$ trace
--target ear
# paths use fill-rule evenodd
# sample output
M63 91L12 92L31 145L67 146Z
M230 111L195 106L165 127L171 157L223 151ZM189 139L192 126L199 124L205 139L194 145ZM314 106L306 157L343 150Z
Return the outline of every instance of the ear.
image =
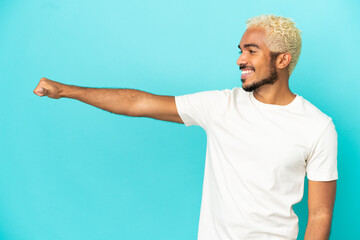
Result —
M282 53L280 54L279 54L276 60L276 66L277 68L282 69L286 68L290 63L291 59L291 54L289 53Z

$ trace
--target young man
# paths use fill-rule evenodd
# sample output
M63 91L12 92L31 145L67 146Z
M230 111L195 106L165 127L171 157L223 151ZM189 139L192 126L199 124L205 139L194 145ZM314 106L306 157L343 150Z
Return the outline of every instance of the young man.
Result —
M309 216L305 239L329 239L336 188L337 172L337 134L332 119L302 97L291 92L288 84L289 78L296 65L301 49L301 33L290 19L271 15L264 15L247 20L247 29L238 46L241 52L237 63L242 71L241 79L243 87L230 90L200 92L176 97L155 95L138 90L124 89L96 89L65 85L42 77L34 92L35 94L52 98L66 97L75 99L114 113L137 117L148 117L168 121L201 126L207 133L207 148L203 190L198 237L199 240L272 239L296 239L298 234L298 219L292 207L303 198L304 180L306 173L309 180L308 198Z

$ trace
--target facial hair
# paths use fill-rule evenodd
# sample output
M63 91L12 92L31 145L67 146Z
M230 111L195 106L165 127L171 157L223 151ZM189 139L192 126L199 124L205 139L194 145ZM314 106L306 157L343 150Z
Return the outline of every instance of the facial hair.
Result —
M278 53L271 53L270 69L270 73L269 77L262 79L259 81L253 83L249 86L244 86L244 84L243 83L242 87L245 91L249 92L253 91L261 86L265 85L266 84L273 84L277 81L278 75L276 71L275 62L276 56L277 58ZM243 80L240 81L244 82Z

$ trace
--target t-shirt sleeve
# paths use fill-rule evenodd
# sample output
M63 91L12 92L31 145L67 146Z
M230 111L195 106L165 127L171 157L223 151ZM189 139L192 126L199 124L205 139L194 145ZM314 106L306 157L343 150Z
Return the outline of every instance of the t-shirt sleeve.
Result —
M307 178L313 181L329 181L338 179L337 162L337 151L338 141L337 143L338 136L334 125L332 119L318 140L307 162L306 166Z
M178 96L175 96L175 100L178 113L181 118L186 126L196 125L201 127L206 130L207 127L214 118L214 113L219 105L219 102L223 102L225 97L225 91L214 90L212 91L206 91L190 94Z

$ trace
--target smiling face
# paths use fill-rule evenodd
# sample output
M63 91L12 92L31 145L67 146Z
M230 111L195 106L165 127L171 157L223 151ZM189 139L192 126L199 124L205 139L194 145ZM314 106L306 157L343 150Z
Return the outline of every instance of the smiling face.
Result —
M243 36L239 45L240 50L241 54L237 61L237 64L242 71L241 80L243 83L242 88L246 91L250 92L266 84L272 84L276 82L278 75L276 70L275 61L277 54L272 53L266 45L265 41L266 37L266 33L264 29L257 27L247 29Z

